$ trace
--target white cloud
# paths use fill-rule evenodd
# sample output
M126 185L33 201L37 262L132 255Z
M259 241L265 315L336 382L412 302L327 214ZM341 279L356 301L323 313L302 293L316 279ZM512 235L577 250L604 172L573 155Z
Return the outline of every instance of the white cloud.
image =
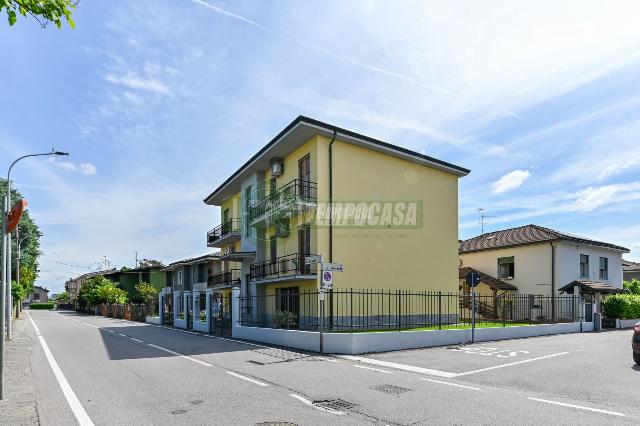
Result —
M515 170L510 172L503 176L492 184L492 192L495 194L501 194L519 187L530 177L530 172L527 170Z
M171 93L170 89L165 84L154 78L144 78L137 76L132 72L130 71L122 75L108 74L103 78L113 84L125 86L130 89L146 91L166 95Z
M87 175L97 175L97 170L96 166L91 163L81 163L78 165L70 161L66 160L57 160L53 157L49 158L49 162L54 164L60 168L66 171L71 172L78 172Z

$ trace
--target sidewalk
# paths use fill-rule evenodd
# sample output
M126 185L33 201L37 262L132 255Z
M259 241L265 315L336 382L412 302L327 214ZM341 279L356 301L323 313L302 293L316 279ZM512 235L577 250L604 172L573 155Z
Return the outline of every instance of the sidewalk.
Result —
M29 321L23 311L21 318L13 321L13 341L6 341L5 352L5 400L0 403L0 412L2 412L1 424L24 425L36 425L40 424L36 400L36 394L33 377L32 366L32 338L27 333L26 327L30 327Z

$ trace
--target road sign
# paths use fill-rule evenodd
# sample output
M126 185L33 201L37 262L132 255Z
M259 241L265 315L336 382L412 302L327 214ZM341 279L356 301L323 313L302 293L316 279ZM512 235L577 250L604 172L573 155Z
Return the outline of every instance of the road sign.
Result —
M17 202L10 211L8 215L8 219L7 224L6 233L9 234L14 231L17 227L22 216L28 204L27 200L22 199Z
M466 282L469 287L475 287L479 284L480 280L480 276L477 272L473 271L472 271L467 274L466 278Z
M309 265L318 263L322 263L322 256L320 255L311 255L305 257L305 265Z
M323 270L322 273L321 286L323 290L331 290L333 287L333 271L329 270Z
M322 263L322 267L323 271L328 271L343 272L344 270L344 265L340 263Z

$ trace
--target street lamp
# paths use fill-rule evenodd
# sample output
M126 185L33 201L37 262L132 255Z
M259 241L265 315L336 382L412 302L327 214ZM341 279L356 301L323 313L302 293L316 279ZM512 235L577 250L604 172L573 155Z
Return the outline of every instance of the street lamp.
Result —
M11 236L7 234L7 224L11 201L11 196L10 177L11 171L15 164L26 158L40 156L66 156L70 154L60 151L56 151L52 149L51 152L24 155L16 159L10 166L7 173L6 191L2 216L2 275L1 273L2 282L0 295L3 295L3 300L0 304L0 401L4 399L4 352L5 340L4 335L6 327L7 340L12 338L11 321L12 300L11 295ZM7 319L7 308L9 313Z

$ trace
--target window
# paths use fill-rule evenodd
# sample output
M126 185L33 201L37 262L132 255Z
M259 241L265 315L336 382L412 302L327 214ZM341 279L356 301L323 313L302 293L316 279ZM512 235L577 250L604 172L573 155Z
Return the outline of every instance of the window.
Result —
M277 254L277 239L275 235L271 236L270 236L269 240L270 256L271 263L275 263L276 262Z
M183 282L182 271L178 271L177 276L177 284L178 286L182 286Z
M507 257L498 258L498 278L503 279L510 279L514 278L514 257L513 256Z
M270 178L269 187L269 194L274 194L276 191L276 177L272 177Z
M246 220L245 227L245 237L250 237L249 216L249 209L251 205L251 196L252 192L251 190L251 186L247 186L245 189L245 216Z
M310 265L305 265L305 257L311 254L311 243L310 226L307 224L299 228L298 233L298 246L299 260L298 271L303 274L310 274Z
M602 279L607 280L608 278L608 258L604 257L600 257L599 260L599 278Z
M590 256L581 254L580 257L580 277L583 278L588 278L589 276L589 257Z
M192 283L196 283L200 281L198 281L198 276L196 266L192 267Z
M33 295L33 300L40 300L40 294L38 292L34 292Z

